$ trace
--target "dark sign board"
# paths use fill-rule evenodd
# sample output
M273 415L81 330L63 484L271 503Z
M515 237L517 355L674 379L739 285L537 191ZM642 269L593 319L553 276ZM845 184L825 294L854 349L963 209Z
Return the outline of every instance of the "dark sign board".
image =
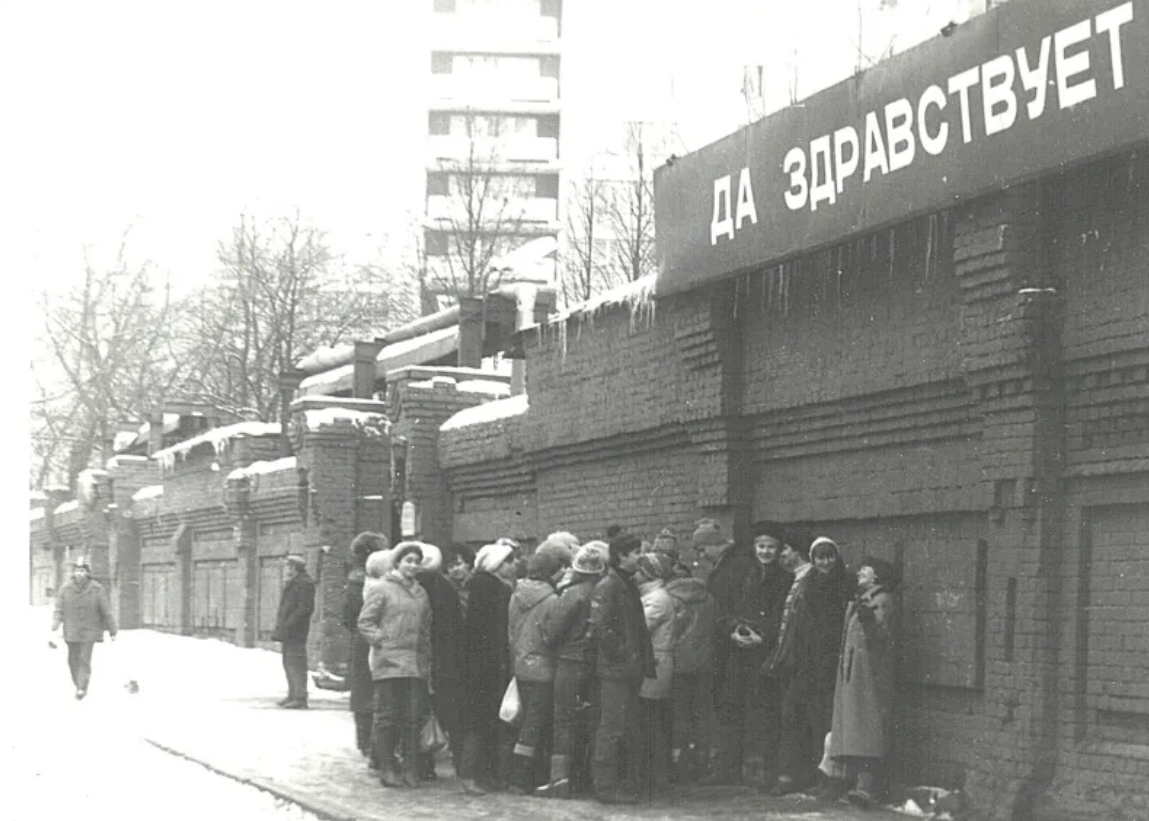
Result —
M1149 0L1013 0L955 29L657 170L655 180L659 295L682 291L840 240L848 235L900 221L1149 138Z

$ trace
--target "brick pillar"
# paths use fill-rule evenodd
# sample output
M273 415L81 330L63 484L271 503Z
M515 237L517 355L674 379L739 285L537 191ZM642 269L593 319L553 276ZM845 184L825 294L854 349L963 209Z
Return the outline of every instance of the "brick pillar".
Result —
M1049 285L1043 263L1042 210L1038 185L1022 186L962 208L955 237L955 272L962 284L965 376L983 411L984 425L980 449L990 515L985 700L987 746L966 784L976 805L994 818L1009 819L1028 816L1037 795L1051 780L1058 751L1059 658L1063 511L1066 501L1061 479L1063 461L1062 400L1059 297Z
M459 333L457 366L478 368L482 365L483 351L483 336L485 327L484 310L484 299L477 297L459 297Z
M692 442L699 453L698 484L698 514L713 518L739 541L748 538L754 473L752 452L746 437L747 426L742 417L743 395L741 321L737 308L738 282L730 281L710 288L704 301L678 302L675 336L679 354L692 376L692 397L696 395L702 400L689 403L687 423Z
M113 610L119 626L124 629L139 628L141 615L140 584L140 553L141 543L136 522L131 516L133 494L143 487L153 483L155 464L139 457L113 457L108 463L113 507L109 511L110 526L109 547L113 589Z
M314 429L307 428L306 413L296 404L296 422L302 433L297 466L305 471L310 485L304 543L309 557L316 556L316 615L309 643L311 651L326 665L336 667L345 664L349 647L348 637L342 622L343 595L351 539L364 529L389 529L389 488L386 474L381 465L389 463L389 447L383 403L370 403L378 409L369 417L378 421L377 426L339 419Z
M302 370L294 368L281 372L279 379L280 399L280 457L286 457L292 455L293 451L289 430L289 423L291 419L291 406L297 392L307 373Z

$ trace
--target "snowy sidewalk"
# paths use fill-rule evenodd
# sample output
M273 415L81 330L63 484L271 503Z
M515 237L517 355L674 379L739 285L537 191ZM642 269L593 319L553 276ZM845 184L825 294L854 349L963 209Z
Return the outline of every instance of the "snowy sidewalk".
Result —
M311 710L286 712L275 705L286 687L278 653L240 648L218 641L175 636L140 630L122 632L118 642L97 647L91 692L83 706L107 710L121 733L142 738L160 748L277 794L327 818L390 821L397 819L549 818L558 819L684 819L805 819L819 821L898 816L857 812L847 807L825 807L805 798L768 798L743 789L699 789L640 807L608 808L591 801L548 801L504 795L469 797L460 792L447 764L439 764L440 779L417 790L385 790L369 772L353 743L354 732L346 695L311 689ZM49 696L67 704L70 696L63 656ZM129 678L138 681L139 693L129 694L123 685Z

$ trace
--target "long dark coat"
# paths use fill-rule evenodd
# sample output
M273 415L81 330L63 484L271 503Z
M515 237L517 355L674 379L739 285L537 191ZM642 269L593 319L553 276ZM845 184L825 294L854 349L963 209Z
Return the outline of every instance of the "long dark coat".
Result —
M465 621L463 649L463 677L466 706L463 717L464 728L478 730L498 721L498 713L506 689L511 678L511 664L508 639L508 608L512 592L511 586L489 572L479 570L472 578Z
M776 647L784 601L794 578L776 563L765 566L753 556L748 556L736 562L736 571L729 586L729 594L720 616L717 640L725 646L724 667L720 672L718 703L741 707L763 697L764 676L761 669ZM763 638L762 644L752 648L743 648L732 642L731 634L739 624L745 624Z
M117 626L103 588L99 583L90 578L78 584L73 578L63 585L56 598L52 629L58 629L62 624L64 640L71 642L102 642L105 630L113 636L117 634Z
M432 684L435 695L435 711L443 728L450 733L459 726L462 714L460 695L462 690L464 622L462 605L457 591L447 578L438 571L423 571L416 576L428 595L433 616L431 637L432 655Z
M344 592L343 625L350 631L351 641L348 671L348 679L350 686L349 705L351 712L373 712L373 682L369 660L370 646L359 632L357 625L364 599L363 590L366 576L364 569L356 568L349 573Z
M301 569L283 588L277 615L276 627L272 635L272 640L286 643L305 643L308 637L311 619L314 610L315 584L305 570Z
M654 655L639 590L631 575L621 573L613 567L606 576L597 583L591 597L591 621L592 639L596 652L596 673L599 679L632 682L638 686L645 677L654 677L656 673Z
M836 683L830 753L833 757L851 756L885 758L890 749L894 686L897 609L894 597L882 587L874 587L848 606ZM871 608L874 618L864 620L858 616L862 608Z

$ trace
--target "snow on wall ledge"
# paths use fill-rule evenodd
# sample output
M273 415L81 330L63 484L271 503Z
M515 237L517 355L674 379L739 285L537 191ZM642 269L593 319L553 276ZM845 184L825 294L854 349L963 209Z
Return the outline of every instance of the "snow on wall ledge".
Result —
M137 491L132 497L132 501L141 501L162 496L164 492L164 486L161 484L147 486Z
M528 397L525 393L511 397L497 400L462 410L451 417L439 428L441 432L518 416L525 414L529 408Z
M294 456L290 456L270 461L259 461L245 467L237 468L227 475L227 480L235 480L296 469L298 459Z
M390 421L386 415L382 413L355 410L336 406L304 411L302 415L305 429L313 431L324 427L349 426L372 435L380 435L389 431Z
M165 471L171 470L178 459L184 458L189 451L202 444L211 443L217 455L226 451L229 442L233 439L248 436L262 436L279 435L281 427L278 423L250 422L243 422L209 430L202 434L154 453L152 457L159 461Z

